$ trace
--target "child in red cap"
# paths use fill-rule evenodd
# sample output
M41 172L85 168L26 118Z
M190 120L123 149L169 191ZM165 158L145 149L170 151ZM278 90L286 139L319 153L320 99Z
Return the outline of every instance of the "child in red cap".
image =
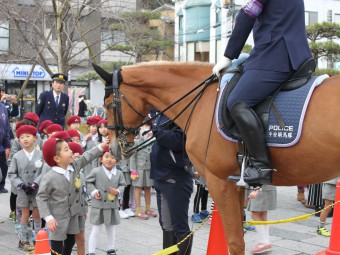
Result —
M97 141L98 135L98 130L97 125L100 120L97 116L92 116L87 119L87 123L89 131L89 132L85 137L84 135L84 140L82 141L82 145L84 152L89 150L94 147L98 144L98 139ZM90 164L84 168L84 172L85 176L94 168L98 166L98 160L96 160L91 164Z
M34 145L37 138L36 136L37 130L35 127L28 125L23 125L15 132L23 149L15 153L11 162L8 175L13 187L17 188L17 207L21 208L22 214L20 221L19 248L25 251L32 251L34 248L33 244L30 244L28 240L28 220L30 216L30 208L33 208L32 214L36 233L41 227L41 221L38 209L37 207L36 196L39 186L39 177L41 173L43 164L43 156L41 150L36 149Z
M83 136L80 131L81 120L82 119L78 116L73 115L69 117L67 121L68 130L76 130L78 133L80 137L81 142L83 140Z
M81 136L77 130L72 129L68 129L66 132L68 133L73 143L74 142L80 144L81 142Z
M46 120L44 121L40 124L39 128L38 132L39 130L40 137L43 141L44 142L46 141L48 137L47 134L47 127L52 124L54 123L50 120Z
M93 169L86 177L86 181L88 186L89 192L93 198L92 200L90 218L90 223L93 224L91 233L89 238L88 253L93 255L95 252L97 239L98 239L103 224L105 225L107 236L107 254L114 255L116 254L115 249L115 225L120 224L119 208L118 195L122 193L126 184L123 173L116 169L117 161L108 149L106 150L101 159L102 166Z
M46 134L47 134L49 138L53 135L58 132L63 131L63 127L61 125L57 124L53 124L49 125L46 129Z
M81 209L81 204L76 198L80 188L77 178L81 169L93 160L101 155L103 150L107 148L109 144L109 140L100 144L91 150L86 152L77 159L73 159L73 153L68 144L63 140L58 140L54 138L50 138L45 143L43 149L43 154L45 162L52 168L43 177L37 196L37 202L40 214L46 221L46 225L50 232L49 236L52 250L58 253L67 255L71 254L73 246L75 242L75 236L74 229L68 229L74 225L75 220Z

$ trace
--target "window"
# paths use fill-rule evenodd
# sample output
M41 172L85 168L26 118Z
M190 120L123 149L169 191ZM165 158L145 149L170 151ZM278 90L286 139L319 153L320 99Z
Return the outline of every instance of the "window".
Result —
M340 24L340 14L334 14L334 23Z
M101 33L101 37L102 43L107 44L112 44L113 42L113 35L112 31L102 31Z
M305 12L305 22L306 26L309 26L314 24L318 22L318 13L316 12Z
M35 0L19 0L18 3L19 5L26 6L35 6Z
M0 21L0 54L2 54L9 51L9 22L7 21Z

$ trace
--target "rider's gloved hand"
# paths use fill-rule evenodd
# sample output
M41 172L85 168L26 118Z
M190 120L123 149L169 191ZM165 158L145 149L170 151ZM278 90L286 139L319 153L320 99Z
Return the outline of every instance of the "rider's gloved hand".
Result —
M231 66L232 62L229 58L223 56L213 68L212 70L213 74L214 74L219 77L220 75L220 71L222 71L222 70Z

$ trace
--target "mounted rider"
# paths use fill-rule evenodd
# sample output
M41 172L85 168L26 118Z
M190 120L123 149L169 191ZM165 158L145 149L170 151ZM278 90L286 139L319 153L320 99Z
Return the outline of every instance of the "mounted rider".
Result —
M227 101L227 106L248 151L251 163L245 170L244 181L249 184L270 184L272 180L272 167L267 147L264 129L260 120L251 107L255 106L276 90L305 62L312 57L308 44L305 27L304 0L247 0L237 15L235 25L222 59L213 67L213 74L218 75L221 70L230 66L233 59L237 59L251 31L253 30L254 47L244 65L244 73L231 93ZM236 182L240 179L239 175L227 177L231 181Z

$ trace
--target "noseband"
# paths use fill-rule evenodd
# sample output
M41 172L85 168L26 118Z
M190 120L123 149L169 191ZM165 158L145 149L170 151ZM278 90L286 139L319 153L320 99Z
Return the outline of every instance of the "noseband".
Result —
M130 108L137 114L144 119L146 116L137 111L121 92L119 87L122 80L121 70L114 70L112 77L112 86L105 86L105 93L104 102L109 97L112 92L113 96L113 100L111 103L104 105L107 110L112 109L114 118L114 124L110 124L106 127L111 130L115 130L115 134L118 139L120 147L124 150L125 147L133 146L134 142L127 142L127 135L132 134L137 134L141 125L136 126L138 127L131 128L124 125L123 121L121 103L121 97L125 101Z

